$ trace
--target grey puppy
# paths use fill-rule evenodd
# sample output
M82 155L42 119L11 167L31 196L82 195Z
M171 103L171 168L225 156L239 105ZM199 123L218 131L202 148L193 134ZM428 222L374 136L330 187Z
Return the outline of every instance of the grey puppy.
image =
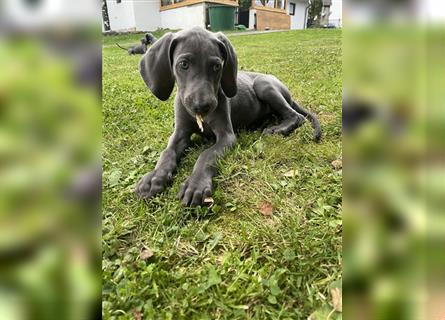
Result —
M146 33L145 36L146 41L146 45L153 45L157 40L157 39L154 35L150 33Z
M145 35L143 39L142 37L140 40L141 43L137 45L129 47L130 48L125 48L121 46L117 43L116 44L118 47L124 50L127 50L129 55L140 54L145 54L147 50L147 39Z
M237 72L237 56L227 37L221 33L215 34L198 27L174 33L168 33L158 40L141 59L139 69L145 83L156 97L164 101L168 99L176 81L177 89L174 106L175 112L175 129L169 140L167 148L163 151L154 170L143 177L136 186L135 191L140 198L148 199L165 189L171 180L179 159L189 144L191 134L202 132L203 136L216 138L216 142L199 156L192 173L181 187L178 197L185 206L203 205L213 192L212 178L216 175L216 161L229 148L233 146L236 140L234 131L244 128L255 128L263 120L274 114L280 119L280 123L264 129L265 134L278 133L286 136L301 125L306 118L311 122L315 132L313 137L317 142L321 136L320 124L314 115L300 107L291 97L289 90L275 76L249 72Z

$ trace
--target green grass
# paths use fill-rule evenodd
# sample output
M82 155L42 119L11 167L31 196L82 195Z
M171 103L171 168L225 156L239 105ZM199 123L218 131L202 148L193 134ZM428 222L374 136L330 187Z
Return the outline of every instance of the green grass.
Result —
M175 197L181 184L190 173L199 153L208 146L197 139L180 164L172 187L147 203L137 200L132 192L133 186L143 174L152 170L173 129L173 96L166 102L158 101L144 85L137 68L140 56L130 56L119 48L108 46L103 49L103 153L104 175L103 214L103 315L105 319L133 319L142 315L144 319L306 319L314 312L327 315L332 309L330 287L340 284L342 268L341 239L342 172L332 168L331 161L341 158L341 101L342 79L341 54L341 30L308 30L301 31L229 37L238 54L240 69L274 74L288 86L296 100L319 116L324 133L322 142L317 144L312 141L312 128L307 123L289 136L262 136L260 132L241 132L235 147L219 162L219 173L215 179L214 208L183 208ZM273 216L263 216L258 209L264 201L273 205ZM149 248L154 256L145 260L140 258L140 249ZM341 313L333 312L331 319L341 318ZM138 39L138 34L125 37L129 40ZM295 169L293 178L283 175ZM114 43L111 37L103 42Z
M120 44L138 44L140 43L140 39L144 37L145 32L139 32L135 33L131 33L111 36L104 36L102 39L102 44L107 47L110 46L115 46L116 42ZM171 31L172 30L164 29L158 29L155 31L150 32L156 37L159 38L164 34Z

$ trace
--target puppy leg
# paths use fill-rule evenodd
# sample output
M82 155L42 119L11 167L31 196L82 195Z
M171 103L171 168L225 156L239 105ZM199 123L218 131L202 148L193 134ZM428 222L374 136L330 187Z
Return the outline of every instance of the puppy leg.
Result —
M212 179L216 172L215 166L217 159L223 155L226 149L230 148L234 144L236 139L234 134L227 133L226 135L217 137L217 142L211 147L205 150L199 157L195 165L191 176L184 182L178 195L178 199L182 200L183 205L190 206L201 205L207 197L211 196L212 192Z
M180 199L184 205L189 206L201 205L207 197L211 196L213 190L212 183L212 179L216 173L216 161L223 155L226 150L234 145L236 138L231 123L227 104L214 111L220 114L215 115L214 119L209 123L216 138L216 143L212 146L201 153L195 165L192 173L189 178L185 181L178 195L178 199Z
M285 86L274 77L266 75L264 76L260 76L255 79L253 87L257 96L261 101L270 106L273 111L281 117L281 122L277 125L265 129L263 133L268 134L278 133L283 135L287 135L297 128L302 125L305 119L304 117L292 108L288 101L290 101L290 94Z
M135 191L137 195L141 198L147 199L164 190L168 183L172 180L172 176L177 166L177 162L190 142L190 134L182 129L175 129L175 132L171 136L167 148L162 153L154 170L143 177L136 186Z

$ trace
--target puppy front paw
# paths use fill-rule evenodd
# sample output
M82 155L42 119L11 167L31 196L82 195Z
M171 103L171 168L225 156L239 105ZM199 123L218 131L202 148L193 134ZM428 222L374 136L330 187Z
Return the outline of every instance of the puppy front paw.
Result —
M180 191L178 195L178 199L181 200L182 204L186 206L193 206L202 205L204 202L204 200L212 195L212 186L211 179L203 179L197 178L190 176L182 185Z
M172 174L163 174L155 170L142 177L135 187L135 192L139 198L148 199L159 193L164 190L167 185L172 179Z

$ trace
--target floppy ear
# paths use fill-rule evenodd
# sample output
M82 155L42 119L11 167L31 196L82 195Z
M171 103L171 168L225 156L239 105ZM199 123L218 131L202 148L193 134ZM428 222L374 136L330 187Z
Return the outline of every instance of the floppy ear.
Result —
M224 56L224 64L222 74L221 82L221 86L224 92L227 97L232 97L236 95L237 91L237 57L235 52L229 40L223 33L220 32L215 35L219 41L219 44Z
M144 81L153 94L158 98L163 101L168 99L174 87L174 78L171 65L170 53L174 37L173 33L168 33L154 43L142 58L139 64L139 71Z

